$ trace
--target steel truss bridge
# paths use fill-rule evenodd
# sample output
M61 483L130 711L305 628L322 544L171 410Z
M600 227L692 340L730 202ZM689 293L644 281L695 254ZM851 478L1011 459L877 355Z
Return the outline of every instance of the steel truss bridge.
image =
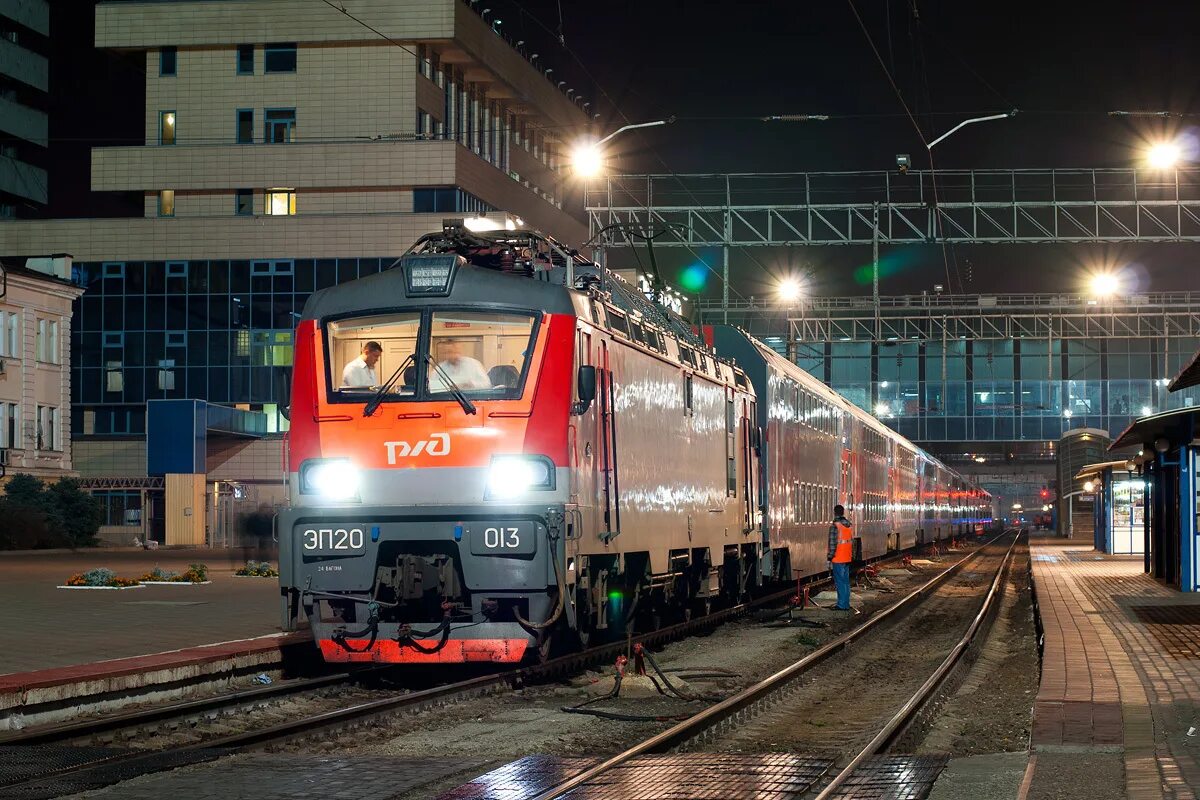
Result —
M879 305L879 245L884 244L949 243L984 244L1163 242L1200 242L1200 170L1076 169L1033 169L1025 170L914 171L712 174L655 174L611 176L584 191L590 236L602 264L608 249L640 246L653 231L655 247L722 248L722 310L729 308L729 252L732 247L765 247L873 245L873 303Z
M656 239L655 247L757 247L894 243L1200 242L1200 170L1159 171L1128 169L1030 169L1024 170L822 172L790 173L647 175L613 176L587 189L585 201L591 235L603 246L630 246L631 241L612 226L643 228L675 227L679 236Z
M1103 302L1081 294L915 295L871 297L808 298L787 309L775 304L733 301L727 307L718 301L703 301L699 308L701 322L712 323L727 320L759 336L788 336L791 342L857 341L861 342L940 341L959 339L1027 339L1052 340L1119 338L1160 339L1200 339L1200 292L1141 293Z

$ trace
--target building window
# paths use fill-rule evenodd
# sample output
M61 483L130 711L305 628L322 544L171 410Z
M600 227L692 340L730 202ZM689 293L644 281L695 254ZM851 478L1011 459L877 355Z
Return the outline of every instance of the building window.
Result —
M92 496L97 500L103 510L103 519L102 524L107 526L140 525L141 510L142 510L140 491L114 490L92 491Z
M442 213L446 212L467 213L483 213L496 210L493 207L471 194L455 187L434 187L413 189L413 210L417 213Z
M267 44L264 49L264 73L294 73L297 69L297 48L295 43L283 43L279 44Z
M22 354L22 349L20 346L20 329L21 325L20 316L20 312L14 311L8 314L6 326L6 330L1 332L7 339L8 344L7 349L7 353L12 357L20 358Z
M120 279L124 278L125 262L105 262L103 265L103 278L115 278Z
M163 217L171 217L175 216L175 194L174 190L160 190L158 197L158 216Z
M173 46L161 47L159 53L160 67L160 76L173 76L177 75L177 48Z
M237 74L242 75L250 75L254 74L254 45L239 45L237 48Z
M184 261L170 261L165 263L166 275L167 278L186 278L188 273L188 262Z
M36 360L39 362L47 363L52 361L50 354L49 329L50 321L41 317L37 321L35 347Z
M296 131L296 110L292 109L265 109L265 133L264 140L268 143L289 143L295 141Z
M237 143L253 143L253 122L254 114L253 109L238 109L236 112L236 139Z
M251 262L251 275L289 275L294 273L294 262L291 260L265 260Z
M242 216L249 216L253 214L253 191L249 189L241 189L236 190L235 201L235 214Z
M15 449L24 449L19 437L20 419L20 412L19 405L15 403L9 403L7 406L7 413L5 417L4 428L4 443L6 448Z
M174 145L176 142L176 111L160 111L160 145Z
M58 450L60 441L58 432L59 422L59 410L53 407L45 406L37 406L37 439L36 446L38 450Z
M294 189L280 188L266 190L265 203L265 214L270 215L296 215L296 194Z
M105 332L102 334L103 340L103 347L122 348L124 344L124 332Z
M5 333L7 329L7 319L8 315L5 311L0 311L0 357L5 356L15 356L16 354L9 351L8 340ZM4 409L0 406L0 412Z

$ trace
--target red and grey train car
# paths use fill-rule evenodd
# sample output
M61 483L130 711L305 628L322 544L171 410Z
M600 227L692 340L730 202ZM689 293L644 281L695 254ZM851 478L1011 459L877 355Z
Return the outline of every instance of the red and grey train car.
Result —
M646 626L734 601L765 583L822 571L828 521L834 501L844 501L863 534L865 558L943 535L983 514L968 501L982 496L936 462L743 333L723 329L713 349L686 324L607 272L533 232L471 233L453 225L425 238L392 270L315 293L297 329L289 440L289 506L277 516L285 628L305 617L326 660L408 663L520 660L557 642L574 646L636 620ZM343 386L342 372L368 341L382 345L377 386ZM731 360L738 341L761 355L764 370L747 357L750 375Z

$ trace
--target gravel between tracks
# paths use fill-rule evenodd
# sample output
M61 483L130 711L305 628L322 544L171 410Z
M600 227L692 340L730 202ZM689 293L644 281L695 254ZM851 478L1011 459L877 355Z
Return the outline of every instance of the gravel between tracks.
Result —
M895 622L891 622L811 670L789 687L787 698L711 743L705 749L733 753L800 752L841 762L860 751L938 666L964 633L1004 556L1003 549L997 547L982 555Z
M956 757L1001 752L1024 752L1028 749L1033 705L1038 690L1039 668L1030 585L1030 565L1028 544L1023 543L1018 546L1004 591L999 612L980 653L957 692L944 703L917 750L923 753L948 753Z

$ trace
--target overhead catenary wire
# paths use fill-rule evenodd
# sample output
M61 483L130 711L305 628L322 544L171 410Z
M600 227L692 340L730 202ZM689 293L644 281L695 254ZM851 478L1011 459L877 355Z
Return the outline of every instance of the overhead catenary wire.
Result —
M934 196L935 209L939 204L936 174L936 169L932 153L928 146L928 140L883 59L866 25L853 0L847 0L848 5L883 72L918 136L925 147L930 166L931 183ZM944 268L947 284L952 286L949 258L944 237L938 236L942 249Z

